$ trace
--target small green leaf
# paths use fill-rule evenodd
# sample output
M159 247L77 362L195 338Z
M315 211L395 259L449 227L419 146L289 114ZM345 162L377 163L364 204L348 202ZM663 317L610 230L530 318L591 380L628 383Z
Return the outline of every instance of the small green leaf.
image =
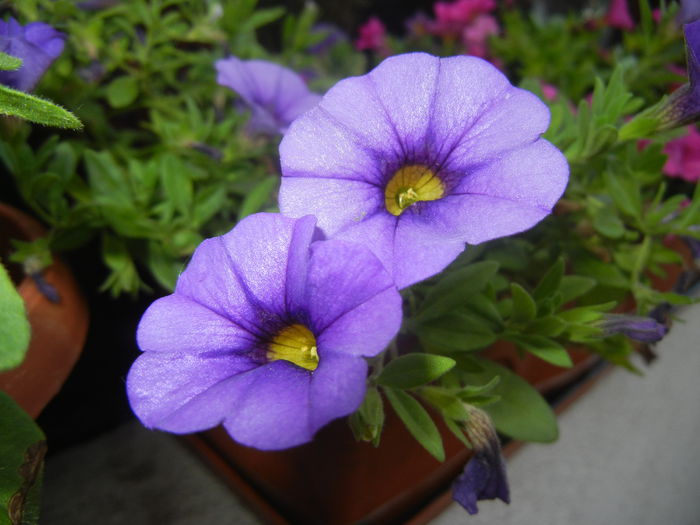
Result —
M534 320L528 324L525 331L529 334L540 335L550 337L556 337L562 333L566 328L566 323L559 317L552 315L548 315Z
M11 369L19 365L23 360L30 341L30 327L27 317L24 302L12 282L4 266L0 263L0 371Z
M385 415L382 398L378 391L375 387L369 387L362 404L358 410L350 416L350 424L356 439L366 441L371 441L374 446L379 446L381 434L385 419Z
M135 101L139 94L138 85L136 78L132 76L120 76L111 82L107 87L107 99L110 105L115 108L121 108L129 106L133 102Z
M501 397L500 401L485 407L498 431L504 434L523 441L550 442L555 441L558 437L558 433L556 417L550 406L534 388L523 379L504 367L486 359L480 359L479 364L484 371L476 373L465 373L465 379L471 383L483 383L496 376L501 376L501 383L491 392Z
M0 455L2 461L0 471L0 523L10 525L37 525L39 517L39 496L43 474L43 461L46 450L46 442L43 433L29 415L25 412L4 392L0 392Z
M493 261L481 261L467 266L448 274L440 279L436 285L431 288L421 306L414 320L421 322L441 315L466 302L471 295L481 291L498 270L499 264Z
M478 318L467 314L456 314L439 318L427 324L418 325L414 330L422 342L436 347L443 350L460 351L469 351L483 348L494 342L498 338L485 322Z
M440 410L445 417L457 421L465 421L469 419L469 415L461 399L456 395L441 387L428 386L421 389L420 394L426 401Z
M189 216L193 198L193 186L191 174L186 165L176 155L165 155L161 157L160 166L160 173L165 197L170 204L178 211L185 216Z
M23 63L22 59L16 57L5 53L0 51L0 70L5 71L15 70L21 67L22 63Z
M573 364L570 356L564 347L558 343L547 337L539 335L527 334L507 334L504 338L514 343L543 360L560 367L571 367Z
M378 377L377 382L382 385L396 388L405 389L413 388L419 386L432 382L450 370L455 366L455 361L450 358L442 356L423 353L412 353L397 358L389 362Z
M596 284L596 280L588 277L573 275L567 275L562 278L559 290L561 294L561 299L564 304L583 295L592 289Z
M397 414L413 437L434 457L439 461L444 461L445 455L441 436L435 424L428 413L417 400L403 391L385 387L384 390L389 401Z
M513 304L511 314L511 321L516 322L528 322L535 318L537 309L534 299L529 294L523 287L516 283L511 283L511 289Z
M552 295L558 290L564 271L564 262L563 258L559 258L548 270L542 278L533 292L533 298L538 304Z
M0 114L15 116L33 122L41 124L77 130L82 129L83 125L73 114L61 107L47 100L16 90L0 85Z

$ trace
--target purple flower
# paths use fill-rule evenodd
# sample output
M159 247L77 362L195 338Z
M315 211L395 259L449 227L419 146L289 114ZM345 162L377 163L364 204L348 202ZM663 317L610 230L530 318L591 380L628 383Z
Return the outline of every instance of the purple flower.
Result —
M465 508L472 515L478 513L477 501L481 500L498 498L506 503L510 503L509 490L504 461L501 454L501 449L499 440L489 416L484 412L472 406L467 407L470 418L465 425L465 431L473 449L473 454L462 472L453 485L453 499Z
M700 0L681 0L681 7L679 13L678 19L683 23L688 23L700 19Z
M441 59L421 52L390 57L367 75L345 79L329 90L320 104L295 121L280 145L282 173L280 209L290 216L316 215L326 235L362 243L370 247L394 277L399 289L438 273L464 249L465 243L475 244L528 229L546 216L562 193L568 178L568 166L562 153L539 136L548 128L549 112L545 104L529 92L513 87L495 67L483 60L467 55Z
M154 302L146 311L138 327L137 340L143 354L135 361L128 375L127 390L132 409L146 426L177 433L194 432L222 424L237 442L265 450L291 447L311 440L316 431L331 420L352 413L363 402L367 369L365 358L379 354L396 334L402 318L400 294L378 260L364 247L337 240L315 241L315 219L310 216L295 220L276 214L255 214L241 221L229 234L203 241L179 278L174 293Z
M216 62L217 82L236 91L253 113L249 124L252 131L269 134L285 133L292 121L317 104L321 96L309 91L303 79L296 73L275 63L261 60L244 61L232 56Z
M40 22L29 23L25 26L20 25L14 18L10 17L8 21L0 21L0 51L21 59L23 62L19 69L12 71L0 71L0 83L13 88L24 91L31 91L35 86L48 68L63 50L64 46L65 35L47 24Z
M656 342L662 339L668 331L668 327L651 317L620 314L605 314L600 321L600 327L605 337L617 334L622 334L630 338L640 342L649 343Z
M700 119L700 19L683 26L686 44L687 67L689 82L677 89L659 106L655 108L651 116L655 116L659 122L656 130L664 130L687 125Z

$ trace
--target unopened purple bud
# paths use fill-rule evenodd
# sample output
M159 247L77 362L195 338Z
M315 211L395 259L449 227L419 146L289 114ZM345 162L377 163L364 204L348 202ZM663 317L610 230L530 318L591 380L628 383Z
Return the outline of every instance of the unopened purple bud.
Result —
M687 67L689 82L676 90L670 96L658 109L656 116L659 120L658 131L665 130L686 125L700 120L700 19L683 25L686 44Z
M619 314L605 314L601 320L600 327L602 329L604 336L610 336L618 334L624 335L639 342L650 343L656 342L662 339L668 331L668 327L651 317Z
M462 473L453 484L453 499L465 508L469 514L478 514L477 501L488 499L500 499L506 503L510 503L509 488L505 467L505 463L501 454L500 442L489 416L483 411L475 407L468 405L466 407L470 417L463 427L468 439L472 445L473 455L466 465Z

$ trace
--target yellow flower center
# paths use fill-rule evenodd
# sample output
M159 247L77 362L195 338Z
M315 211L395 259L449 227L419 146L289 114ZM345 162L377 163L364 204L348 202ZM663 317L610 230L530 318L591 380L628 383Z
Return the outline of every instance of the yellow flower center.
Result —
M294 324L281 329L268 346L267 358L271 361L283 359L293 363L296 365L311 371L315 370L318 366L319 358L317 351L316 340L313 334L306 326L299 324Z
M443 197L445 193L444 185L440 178L427 167L422 165L410 165L397 170L385 187L385 207L391 214L398 216L407 208L416 202L437 200Z

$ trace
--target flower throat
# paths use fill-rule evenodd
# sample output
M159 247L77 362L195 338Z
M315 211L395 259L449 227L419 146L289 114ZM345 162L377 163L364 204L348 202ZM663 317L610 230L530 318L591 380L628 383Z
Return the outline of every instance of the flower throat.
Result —
M417 202L438 200L445 195L444 185L440 178L431 170L427 167L422 165L408 165L396 171L385 187L385 207L391 214L398 216L411 205Z
M286 360L296 365L311 371L315 370L318 366L319 358L317 351L316 340L313 334L306 326L299 324L294 324L284 328L277 333L268 346L267 358L271 361L280 360Z

